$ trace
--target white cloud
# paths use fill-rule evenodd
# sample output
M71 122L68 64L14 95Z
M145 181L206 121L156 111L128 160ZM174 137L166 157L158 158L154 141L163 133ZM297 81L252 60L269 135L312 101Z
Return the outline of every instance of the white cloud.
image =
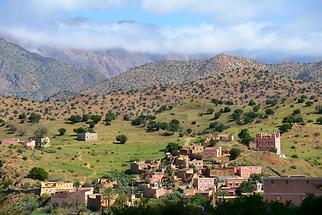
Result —
M0 29L8 33L18 40L22 42L24 46L34 47L47 46L66 48L93 49L123 48L132 51L159 53L177 52L186 54L231 52L246 51L252 52L257 50L270 52L291 53L295 55L301 54L308 55L321 54L322 46L322 39L320 33L313 33L304 37L284 35L277 30L279 29L274 30L274 25L267 23L260 24L252 23L248 23L226 27L217 27L211 24L204 24L194 27L189 26L185 27L161 27L145 25L137 23L90 23L86 22L73 26L63 23L59 23L56 28L48 32L41 30L25 28L18 28ZM269 33L265 30L269 28Z
M28 0L24 1L14 0L2 0L6 2L0 9L0 35L9 35L24 46L33 49L43 46L66 48L95 49L122 48L133 51L157 53L178 52L186 54L193 54L206 53L213 54L225 52L263 52L296 55L321 55L322 45L322 26L314 22L322 13L317 13L318 10L304 4L299 0L284 0L274 1L273 7L271 0L130 0ZM107 13L114 8L129 8L141 13L138 8L159 19L169 14L175 15L182 10L194 18L203 15L213 17L206 22L196 25L183 25L161 26L141 24L134 22L104 22L92 21L84 17L74 17L74 12L85 10L94 13L99 10ZM285 14L291 5L298 21L293 21L289 13L288 18L276 16L274 14ZM282 20L275 21L276 17Z

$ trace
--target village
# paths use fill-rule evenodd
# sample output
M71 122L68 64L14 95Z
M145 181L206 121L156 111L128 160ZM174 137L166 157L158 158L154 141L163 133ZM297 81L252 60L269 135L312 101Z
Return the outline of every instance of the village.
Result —
M264 176L262 170L261 166L244 165L242 166L232 166L219 162L218 159L224 156L222 147L209 145L212 141L225 142L230 142L234 140L234 136L230 135L219 135L215 134L208 136L205 140L205 144L188 144L178 147L169 145L164 157L159 160L134 161L129 164L129 169L127 172L131 177L130 186L128 183L128 190L124 192L125 196L125 204L130 206L139 202L144 198L148 198L157 199L175 192L179 192L183 199L189 199L197 195L201 195L209 199L213 205L236 198L241 195L249 195L253 193L263 195L264 199L268 201L274 201L284 203L290 202L295 205L300 205L309 192L317 196L322 196L322 191L317 185L322 183L322 177L289 176L277 177ZM111 207L119 198L120 193L113 193L113 189L119 186L119 181L105 178L101 178L93 181L92 185L86 184L76 184L72 182L42 181L39 196L50 196L50 204L59 206L78 205L82 205L93 211L99 211L103 208ZM281 148L280 133L264 134L266 133L258 133L255 137L256 150L274 152L278 156L283 156ZM45 137L23 142L17 139L6 139L2 140L2 144L9 145L19 144L28 148L39 147L45 147L50 145L50 139ZM84 133L78 135L77 140L90 141L97 138L97 134Z

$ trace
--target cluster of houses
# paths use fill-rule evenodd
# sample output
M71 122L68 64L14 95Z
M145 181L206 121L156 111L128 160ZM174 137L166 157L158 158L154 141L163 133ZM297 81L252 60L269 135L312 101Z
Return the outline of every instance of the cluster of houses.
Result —
M252 174L262 174L262 168L258 166L245 166L229 167L225 165L216 165L216 159L222 157L222 148L214 146L212 147L205 147L201 145L188 145L181 148L178 155L174 156L168 153L162 160L149 160L141 162L131 162L130 167L131 173L139 175L134 181L134 185L137 186L138 194L148 198L158 198L172 192L174 189L182 192L184 198L190 198L195 195L198 194L204 195L210 197L217 193L222 193L221 198L237 198L236 190L241 184L243 182L248 180ZM262 185L258 184L257 192L262 192Z
M181 192L184 199L188 199L196 195L202 195L208 197L214 205L225 200L233 199L237 197L237 191L243 182L247 181L254 175L262 174L262 168L258 166L245 165L241 166L229 166L218 161L223 155L222 147L218 146L207 146L192 144L183 146L177 153L167 153L163 159L157 160L149 160L138 162L131 162L129 171L133 174L132 183L131 194L128 194L127 202L128 206L138 202L143 198L159 198L171 193L175 190ZM40 195L46 195L50 196L50 202L54 205L84 205L93 210L99 210L104 207L109 207L116 201L117 195L107 198L103 190L107 187L113 189L118 183L105 179L98 179L94 184L100 184L98 191L91 187L75 187L72 182L43 182L41 185ZM262 194L267 201L274 201L285 203L291 201L294 205L299 205L309 192L322 197L322 177L313 177L295 176L293 177L265 177L261 182L257 180L254 192ZM281 153L280 140L280 134L276 133L269 135L262 133L258 133L255 138L256 150L265 151L273 151L280 155ZM1 144L12 145L17 144L29 147L33 147L40 144L42 146L50 144L50 140L46 138L33 140L33 145L28 141L24 142L17 139L4 139ZM223 142L235 140L232 135L212 135L206 138L205 142L208 143L214 140ZM85 134L78 139L87 140L97 139L97 135Z
M36 138L32 140L22 141L17 138L5 139L4 139L0 142L4 145L18 145L23 146L29 149L32 149L36 147L45 147L50 146L50 138L46 137L42 138Z

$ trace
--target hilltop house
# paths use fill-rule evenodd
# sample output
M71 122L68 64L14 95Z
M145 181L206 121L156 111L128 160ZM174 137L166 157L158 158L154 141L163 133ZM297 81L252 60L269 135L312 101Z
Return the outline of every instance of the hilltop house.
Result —
M77 140L82 141L90 141L97 140L98 136L97 133L91 133L88 132L84 133L78 133L77 136Z
M262 151L276 151L276 154L281 155L280 136L280 134L278 133L273 133L270 135L268 135L263 133L260 133L256 134L255 142L256 144L256 149Z
M317 196L322 196L322 187L321 189L322 181L322 177L307 177L296 176L292 177L272 177L264 178L264 182L263 186L264 192L264 199L267 201L274 201L283 203L290 202L295 205L300 205L307 195L311 193Z

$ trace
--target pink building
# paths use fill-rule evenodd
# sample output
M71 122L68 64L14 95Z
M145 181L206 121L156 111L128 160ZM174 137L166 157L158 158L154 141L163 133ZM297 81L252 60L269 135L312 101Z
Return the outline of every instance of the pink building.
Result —
M279 156L281 153L280 138L280 134L278 133L272 133L272 135L268 135L263 133L260 133L256 134L255 143L256 141L256 149L262 151L267 151L276 150L276 152Z
M92 187L90 188L78 188L77 190L73 191L66 191L58 192L51 194L51 204L56 205L86 205L87 203L88 196L93 194L94 189Z
M204 190L215 189L215 187L214 182L215 184L214 178L194 178L193 181L193 187L199 190Z
M161 183L162 180L164 176L164 173L162 172L155 172L153 173L149 173L144 176L144 179L149 181L150 184Z
M139 185L139 190L142 190L144 194L145 197L150 198L158 198L167 194L171 193L172 191L173 190L168 190L162 187L158 186L152 186L149 184L145 184L140 186Z
M28 141L22 142L22 145L26 147L26 148L30 148L31 149L35 147L35 141L34 140L30 140Z
M247 178L248 179L253 174L261 174L262 172L262 168L258 166L237 166L239 167L235 167L235 174L238 175L243 178Z
M322 190L321 186L322 182L322 177L303 177L296 176L292 177L269 177L264 179L264 183L263 187L264 191L264 199L268 201L274 201L284 203L291 201L295 205L300 205L305 198L306 198L307 194L313 194L316 196L322 196Z
M222 156L222 148L220 147L206 147L203 151L203 159L209 160L217 158Z
M11 138L13 139L4 139L2 140L2 144L7 145L14 145L19 144L20 140L15 138Z

